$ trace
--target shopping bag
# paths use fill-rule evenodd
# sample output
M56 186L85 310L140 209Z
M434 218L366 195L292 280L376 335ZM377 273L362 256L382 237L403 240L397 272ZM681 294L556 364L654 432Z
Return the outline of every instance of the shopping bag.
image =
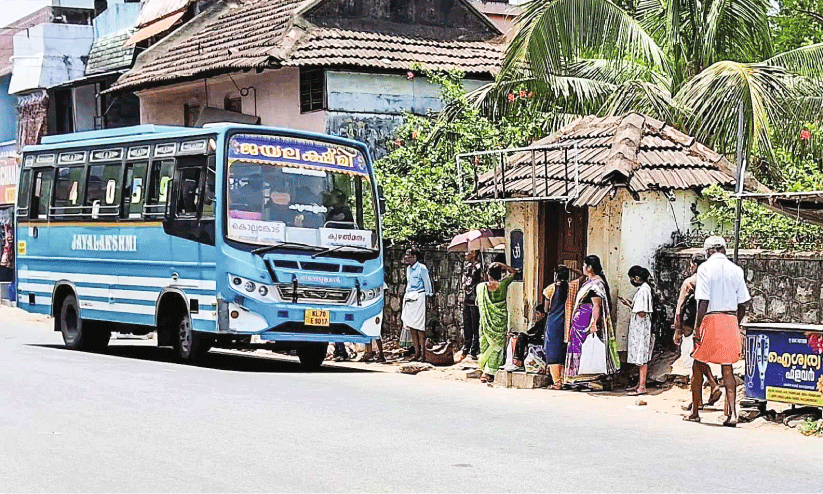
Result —
M587 375L590 374L606 374L606 345L594 334L589 334L582 346L578 373Z
M527 355L524 361L524 366L527 373L536 374L545 374L546 369L545 356L542 346L536 345L529 345Z

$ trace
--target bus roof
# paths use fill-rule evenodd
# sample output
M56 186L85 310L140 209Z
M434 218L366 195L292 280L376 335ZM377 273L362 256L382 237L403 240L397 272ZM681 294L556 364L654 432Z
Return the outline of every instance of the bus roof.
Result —
M220 134L232 130L243 130L251 132L262 132L279 134L307 139L316 139L330 141L335 141L341 144L363 149L371 159L369 148L362 143L351 139L301 130L254 125L227 123L207 124L203 128L157 125L152 124L110 129L79 132L68 134L48 136L43 137L40 145L30 145L25 147L24 152L35 152L84 146L94 146L126 144L138 141L162 138L183 138L195 136Z

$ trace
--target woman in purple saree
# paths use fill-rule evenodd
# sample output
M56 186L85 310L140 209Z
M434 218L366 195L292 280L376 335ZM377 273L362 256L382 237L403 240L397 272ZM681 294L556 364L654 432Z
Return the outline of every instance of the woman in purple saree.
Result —
M617 350L617 342L614 327L612 323L609 304L610 296L609 288L599 257L593 255L587 257L584 262L584 273L588 279L580 288L575 301L575 307L572 318L566 360L565 382L588 381L593 380L599 376L579 374L580 359L583 343L590 333L597 333L606 346L606 364L607 374L613 374L619 370L620 362Z

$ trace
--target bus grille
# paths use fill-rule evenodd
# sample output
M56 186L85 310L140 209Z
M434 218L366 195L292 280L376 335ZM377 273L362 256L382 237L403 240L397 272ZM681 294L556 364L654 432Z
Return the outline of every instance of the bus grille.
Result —
M297 303L322 304L330 304L343 305L347 303L353 290L346 288L335 288L300 286L297 289ZM278 285L277 289L281 299L289 302L293 300L294 290L293 285Z

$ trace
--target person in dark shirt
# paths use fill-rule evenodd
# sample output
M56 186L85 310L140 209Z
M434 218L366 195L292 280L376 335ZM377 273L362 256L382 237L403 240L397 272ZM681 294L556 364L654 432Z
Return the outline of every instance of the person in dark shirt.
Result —
M476 304L476 288L479 283L483 281L483 269L478 251L470 251L466 253L464 271L462 279L462 288L464 293L463 314L464 338L462 353L464 358L469 354L473 360L477 360L480 351L479 330L479 310Z

